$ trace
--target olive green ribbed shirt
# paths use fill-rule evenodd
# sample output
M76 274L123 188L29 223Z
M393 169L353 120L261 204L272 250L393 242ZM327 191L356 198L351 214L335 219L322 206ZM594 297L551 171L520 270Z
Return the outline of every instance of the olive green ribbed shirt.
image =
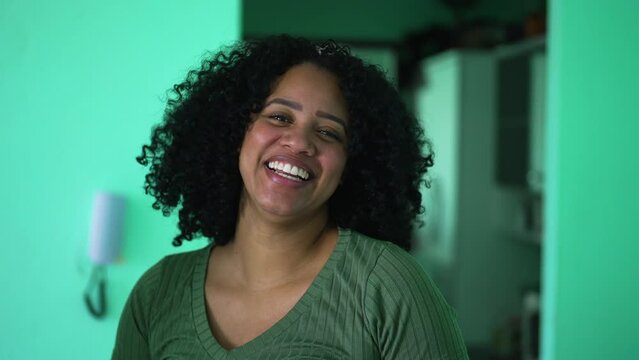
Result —
M211 246L187 253L168 256L146 272L135 286L122 313L112 359L405 359L467 359L466 350L454 314L430 279L410 255L391 243L375 240L348 229L340 229L339 239L333 252L324 267L294 308L272 327L252 341L230 351L221 347L212 335L207 319L204 294L204 283Z

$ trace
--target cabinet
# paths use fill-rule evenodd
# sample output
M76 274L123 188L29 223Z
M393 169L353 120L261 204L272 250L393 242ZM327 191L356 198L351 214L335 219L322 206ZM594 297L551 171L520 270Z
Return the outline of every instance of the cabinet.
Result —
M539 284L540 262L540 247L511 239L511 231L521 211L521 191L500 184L496 176L499 162L499 83L498 79L500 54L496 51L450 51L425 60L420 66L424 84L416 93L416 113L423 123L427 137L433 142L434 164L429 176L431 187L423 190L424 220L425 226L416 230L417 256L457 312L460 326L469 347L489 347L498 329L520 314L523 289Z
M543 140L544 136L546 79L545 56L545 38L538 38L518 44L498 48L492 52L496 62L497 72L496 76L497 87L496 92L497 114L497 182L502 185L538 192L542 192L543 180Z

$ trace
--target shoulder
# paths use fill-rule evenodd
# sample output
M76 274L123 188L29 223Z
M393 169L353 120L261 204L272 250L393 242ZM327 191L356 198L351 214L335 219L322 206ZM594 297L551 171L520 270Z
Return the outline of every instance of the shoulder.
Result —
M351 229L340 229L340 236L347 238L346 255L355 261L364 259L368 260L372 258L377 259L384 250L390 243L375 239Z
M346 230L342 231L348 240L345 250L345 262L349 264L349 268L356 268L361 285L368 300L378 297L383 297L387 300L397 297L397 301L405 302L410 300L405 292L420 297L443 299L431 279L412 255L398 246L390 242L376 239L353 230Z
M167 256L148 269L138 280L130 294L120 317L112 359L148 359L152 357L150 351L154 332L159 319L172 312L166 310L167 304L176 302L172 295L179 294L180 288L185 289L192 281L193 275L202 261L206 261L210 246L199 250ZM206 264L202 264L204 269ZM175 325L174 321L171 325Z
M189 284L192 278L192 275L199 265L206 266L206 264L200 264L208 259L207 255L210 250L210 246L206 246L201 249L166 256L151 267L142 275L135 285L131 294L132 300L145 303L149 303L156 299L161 298L164 293L169 292L176 287Z
M158 264L160 264L165 273L168 272L182 274L189 273L199 266L206 265L211 248L210 244L199 249L170 255L163 258Z
M399 281L398 285L402 285L408 287L434 287L432 280L426 273L423 268L413 256L405 250L394 244L389 242L384 242L383 250L381 251L376 264L375 270L372 274L373 277L378 277L382 280L386 280L395 279L395 281Z
M421 267L411 254L398 246L390 242L376 239L353 230L344 230L344 232L349 238L346 253L349 261L367 263L368 277L401 277L412 282L430 282L430 280Z
M355 248L368 249L372 265L368 269L364 285L363 303L366 325L369 331L376 339L380 352L384 358L425 358L448 359L467 359L465 347L457 322L455 314L433 282L413 256L393 243L373 239L364 235L354 233Z
M391 283L399 289L426 291L430 291L439 293L429 276L426 274L422 267L412 255L405 250L390 242L376 239L352 230L351 231L349 247L350 261L366 261L368 264L367 283L367 287L375 287L379 284L384 283Z

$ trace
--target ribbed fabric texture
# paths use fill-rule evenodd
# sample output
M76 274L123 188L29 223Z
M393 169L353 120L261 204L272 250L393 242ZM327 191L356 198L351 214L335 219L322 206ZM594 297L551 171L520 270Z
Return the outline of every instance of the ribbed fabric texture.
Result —
M221 347L212 335L208 324L204 294L204 282L211 247L188 253L168 256L146 272L133 289L121 317L112 359L119 359L416 359L468 359L467 353L454 314L432 282L412 256L391 243L375 240L350 230L340 229L339 241L329 259L307 291L289 313L266 332L244 345L229 351Z

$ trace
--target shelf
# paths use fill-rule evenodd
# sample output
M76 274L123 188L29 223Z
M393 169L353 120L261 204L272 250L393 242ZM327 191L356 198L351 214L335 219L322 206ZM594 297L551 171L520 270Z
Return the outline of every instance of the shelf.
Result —
M531 38L520 42L509 44L502 45L498 46L494 49L494 55L499 59L505 59L519 56L529 54L540 51L545 51L546 47L546 36L538 36L540 37Z

